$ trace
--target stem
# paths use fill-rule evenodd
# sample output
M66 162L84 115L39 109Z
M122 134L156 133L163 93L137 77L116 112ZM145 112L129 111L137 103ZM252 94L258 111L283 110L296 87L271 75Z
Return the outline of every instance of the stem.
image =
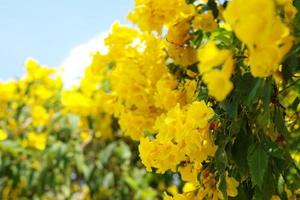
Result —
M300 80L300 79L299 79L295 81L285 88L278 92L278 94L282 93L282 92L291 87L298 83Z

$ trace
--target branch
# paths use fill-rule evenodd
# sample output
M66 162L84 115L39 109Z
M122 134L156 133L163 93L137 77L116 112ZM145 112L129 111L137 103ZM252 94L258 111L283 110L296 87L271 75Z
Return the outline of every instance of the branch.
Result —
M282 93L282 92L291 87L298 83L300 80L300 79L299 79L295 81L285 88L278 92L278 94Z

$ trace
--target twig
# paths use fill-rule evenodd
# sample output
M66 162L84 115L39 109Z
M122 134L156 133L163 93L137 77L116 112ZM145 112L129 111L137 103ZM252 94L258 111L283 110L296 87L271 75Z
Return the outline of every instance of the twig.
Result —
M295 81L285 88L278 92L278 94L282 93L282 92L291 87L295 85L295 83L296 85L298 81L299 83L300 79L299 79Z

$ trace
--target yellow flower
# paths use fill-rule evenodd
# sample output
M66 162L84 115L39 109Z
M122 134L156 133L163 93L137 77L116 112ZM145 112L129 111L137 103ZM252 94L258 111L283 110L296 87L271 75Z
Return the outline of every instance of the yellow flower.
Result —
M24 142L23 144L25 147L29 147L34 148L38 150L44 150L46 146L47 140L47 134L45 133L39 133L31 132L29 133L28 133L27 137Z
M226 97L231 91L233 89L233 85L229 78L226 75L226 74L221 71L217 70L214 70L210 72L205 74L203 77L203 81L207 84L208 88L209 94L210 95L216 98L216 100L221 101L223 101Z
M196 166L190 163L186 164L185 164L179 167L178 172L180 173L182 180L189 182L191 182L195 184L198 184L197 176L199 172L199 169L196 169Z
M199 101L196 101L189 105L187 112L187 116L186 119L187 123L192 124L192 126L201 128L205 128L208 124L209 120L213 117L214 113L213 109L207 106L205 102L203 101L197 102Z
M252 75L259 77L266 77L273 74L277 70L282 59L292 46L292 40L288 26L282 22L281 18L276 13L276 7L273 0L251 0L247 1L241 0L235 0L230 2L224 13L225 21L230 24L235 33L240 40L247 45L249 52L249 62ZM292 9L291 5L287 7L287 14L294 11L288 11ZM286 2L279 1L278 4L285 4ZM290 14L290 19L293 14Z
M42 101L44 101L50 98L55 95L54 94L55 90L53 88L49 88L47 85L43 84L38 84L40 85L36 85L32 86L32 90L31 95L36 97L38 99Z
M276 3L279 5L283 5L289 2L291 0L276 0Z
M173 59L175 63L183 67L186 67L197 62L197 51L191 47L183 45L173 44L174 43L170 43L166 46L168 46L168 53L170 57L171 58Z
M49 75L54 73L56 71L52 68L42 67L36 60L32 58L28 58L25 62L25 66L27 71L26 78L26 79L30 81L33 80L37 80L41 79L42 80L48 77Z
M67 112L71 112L75 114L78 114L84 116L88 116L91 111L91 106L92 102L89 98L85 96L81 93L76 91L66 91L62 93L62 104Z
M182 87L180 88L184 93L184 100L183 105L189 104L193 102L197 94L197 82L194 80L187 80L183 85L179 85Z
M47 124L49 121L50 116L47 112L47 111L44 107L36 105L32 109L31 115L34 127L35 126L43 126L47 125Z
M84 131L80 133L80 138L82 142L88 142L90 138L90 134L88 132Z
M227 23L229 23L237 35L239 39L240 39L247 44L254 44L257 39L262 32L270 27L275 16L275 6L273 0L263 0L265 1L257 0L251 0L247 1L241 0L235 0L230 2L228 6L224 12L224 17ZM258 35L257 33L261 33Z
M159 117L157 119L155 123L155 128L158 132L157 138L161 140L170 141L174 139L178 141L182 140L183 135L184 135L188 132L184 130L185 128L185 114L183 110L181 109L179 104L176 105L176 106L171 109L165 114L163 114Z
M196 162L196 163L200 163L205 160L210 156L214 156L217 149L217 146L215 145L208 128L204 128L206 129L196 129L189 132L185 134L185 136L181 142L181 143L183 147L182 151L188 156L190 160Z
M6 132L7 131L5 131L2 129L0 129L0 141L6 140L8 136Z
M176 195L174 194L178 193L178 189L176 185L173 184L171 185L167 188L167 192L173 195Z
M180 162L184 160L184 154L177 145L176 145L169 141L155 140L150 141L149 138L142 138L140 141L139 149L140 155L142 162L146 167L146 169L150 172L152 167L157 169L157 173L163 173L168 170L170 170L174 172L176 171L176 167Z
M184 153L188 157L190 161L201 162L209 156L213 156L216 150L216 147L210 136L210 132L208 130L208 122L213 115L213 111L203 102L198 102L196 101L191 104L180 108L180 105L178 104L173 108L169 110L166 114L162 114L157 120L155 124L155 128L158 133L156 136L157 140L154 141L163 143L167 143L171 141L176 143L176 148L181 148L180 152Z
M201 74L203 74L203 80L207 85L210 95L216 98L216 100L220 101L224 100L233 88L233 84L231 83L230 78L233 72L234 66L234 61L230 51L225 49L219 49L212 40L208 42L208 43L198 50L198 56L199 62L198 67Z
M197 189L196 188L196 187L192 182L188 182L184 184L183 191L184 193L191 192Z
M296 8L293 4L293 2L294 1L290 0L285 4L284 8L285 14L285 22L289 24L293 22L292 21L295 17L297 13L297 9Z
M239 186L239 182L235 179L232 177L230 177L226 176L226 189L228 196L233 197L237 196L238 192L237 187Z
M293 4L293 0L276 0L276 2L278 5L283 7L285 16L284 18L286 23L291 23L297 12L297 10Z
M2 103L12 100L14 98L16 91L16 82L10 81L11 82L1 83L0 84L0 102Z
M191 192L187 192L189 193L181 193L183 194L177 193L171 195L173 196L166 195L164 196L164 200L196 200L195 195Z
M139 34L137 30L134 29L126 26L122 26L118 23L120 22L116 22L112 25L111 32L104 40L105 45L107 45L110 51L114 53L117 56L121 56L122 53L125 53L121 51L130 44L132 44L133 41L138 38ZM100 64L107 64L109 63L106 57L105 56L101 58L102 63L103 61L105 62ZM94 64L96 63L91 63Z
M180 94L178 90L176 90L176 88L178 84L176 80L173 76L169 75L167 76L165 76L157 82L156 86L157 90L157 92L154 97L155 103L156 106L163 109L167 110L173 107L177 104L179 97Z
M231 55L229 50L220 49L215 45L214 41L208 41L203 47L199 49L197 55L198 55L199 63L198 67L201 74L203 74L211 70L215 67L216 67L225 63L226 59L228 59Z
M125 135L129 136L134 140L138 140L142 137L144 136L144 132L147 130L151 130L152 127L154 123L154 120L149 113L140 113L132 111L130 112L122 112L120 116L119 117L119 122L121 127L125 134Z
M183 67L186 67L197 62L196 51L195 49L186 45L187 42L190 37L189 31L190 29L189 18L186 18L179 21L171 26L170 27L166 36L166 44L168 52L168 55L173 59L176 64L178 64Z
M185 0L171 0L173 1L165 0L135 0L135 7L133 11L128 14L128 19L139 26L142 31L156 31L160 33L164 25L167 25L176 23L177 19L183 16L187 16L191 15L195 12L193 6L186 4Z
M300 153L292 153L291 156L294 160L296 163L300 163Z
M271 199L269 200L281 200L281 198L280 197L276 195L272 195Z
M199 29L203 30L207 32L213 32L218 26L217 22L216 22L212 13L212 11L208 11L206 12L195 16L192 23L193 24L193 28L197 30Z
M216 178L214 174L205 169L203 169L199 177L201 185L199 188L198 194L197 195L197 199L201 200L206 199L210 199L215 200L224 199L224 198L221 191L219 190L218 189L216 181Z

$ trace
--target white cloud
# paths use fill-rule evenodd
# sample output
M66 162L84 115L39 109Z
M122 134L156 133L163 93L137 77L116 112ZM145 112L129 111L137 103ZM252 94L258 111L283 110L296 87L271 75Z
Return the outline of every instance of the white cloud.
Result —
M104 53L108 50L107 49L104 44L104 38L107 36L108 32L104 32L84 43L77 46L71 50L69 56L63 60L62 64L60 65L62 70L62 77L64 82L64 86L65 88L69 88L75 85L78 85L81 77L83 76L85 68L89 65L92 59L91 54L91 52L99 51L103 53Z

